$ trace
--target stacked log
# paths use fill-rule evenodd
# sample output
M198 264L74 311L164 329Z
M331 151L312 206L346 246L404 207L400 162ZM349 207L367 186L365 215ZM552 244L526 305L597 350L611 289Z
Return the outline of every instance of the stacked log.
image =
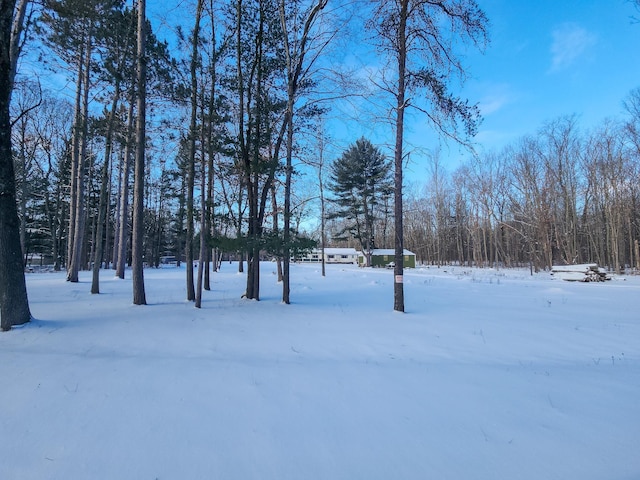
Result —
M560 265L552 267L551 274L556 278L567 281L590 282L603 282L611 279L611 276L602 268L595 264L581 264L577 265Z

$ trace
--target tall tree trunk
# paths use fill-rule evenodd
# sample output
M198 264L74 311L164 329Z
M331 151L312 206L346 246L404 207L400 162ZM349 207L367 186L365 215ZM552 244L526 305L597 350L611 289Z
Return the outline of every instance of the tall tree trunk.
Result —
M207 167L207 192L206 213L207 251L204 290L211 290L210 282L210 274L209 263L211 263L211 267L214 272L217 271L217 265L216 250L211 246L210 241L214 233L214 159L214 153L212 148L210 148Z
M176 220L177 224L177 242L176 261L177 267L181 267L183 253L185 252L184 226L185 218L185 197L186 183L183 176L181 178L180 185L179 202L177 218Z
M116 276L121 279L125 279L125 274L127 258L127 248L129 236L129 181L131 166L131 159L133 147L134 98L135 87L132 85L131 96L129 102L127 131L126 136L127 140L125 148L123 162L124 162L121 182L120 199L120 205L118 245Z
M52 228L54 239L53 237L54 249L54 271L61 271L62 265L62 249L65 226L65 215L66 209L62 200L63 196L63 187L62 182L58 179L56 186L56 204L59 208L58 212L59 218L58 216L57 228Z
M119 255L119 240L121 224L120 223L120 215L121 197L124 168L124 160L123 151L121 148L119 152L118 177L118 182L116 190L117 193L115 198L116 206L114 218L113 234L112 261L112 266L113 270L117 270L118 259Z
M242 64L242 1L237 2L236 21L237 48L236 52L239 104L239 127L240 159L242 163L244 184L247 190L247 201L249 205L247 257L247 282L244 296L249 299L259 300L259 273L260 233L258 201L259 193L259 176L258 169L260 156L262 100L262 60L263 52L262 48L264 27L264 4L260 0L259 29L255 41L255 74L255 83L256 87L254 111L256 115L253 121L249 120L245 125L244 114L250 115L252 109L250 105L245 105L245 89L251 87L244 84ZM247 131L245 136L245 127Z
M318 173L318 179L320 202L321 206L320 231L321 251L322 277L326 276L325 256L326 234L326 225L325 223L326 209L324 193L323 170L324 162L324 128L320 131L318 148L319 152Z
M54 206L52 203L51 194L48 187L44 189L44 205L47 221L49 233L49 238L51 242L51 253L53 260L53 265L54 271L60 271L59 256L59 242L61 226L64 221L64 212L61 203L61 181L56 182L55 193L56 200ZM50 175L52 171L52 156L50 150L47 154L49 165L50 167L45 176L45 184L50 186Z
M241 206L242 198L242 185L246 186L248 192L249 188L248 174L246 174L248 153L246 146L244 119L245 100L244 95L244 78L242 64L242 0L238 0L236 4L236 59L239 106L238 119L238 131L240 151L240 162L244 162L245 173L242 177L238 199L238 213L237 238L240 239L242 235L242 210ZM238 272L243 274L244 268L244 258L242 249L239 253Z
M112 251L111 250L111 224L109 212L110 209L112 192L111 191L112 187L113 163L111 161L110 168L108 173L107 186L107 196L106 203L107 207L105 221L104 233L105 237L104 252L105 256L104 261L104 269L110 269Z
M208 267L205 263L207 255L207 237L206 202L206 165L207 163L203 143L201 163L200 194L201 225L200 238L200 245L197 282L195 305L196 308L201 308L204 274L205 267L208 271Z
M197 135L196 132L198 87L197 78L198 52L198 43L201 17L203 8L203 0L198 0L196 8L196 13L193 34L190 67L191 91L191 114L189 130L189 152L187 178L187 227L186 250L186 276L187 300L192 301L196 300L196 294L194 284L194 274L193 270L194 254L194 194L195 172L196 142Z
M15 2L11 0L3 0L0 4L0 328L5 332L15 325L20 325L30 321L31 317L29 306L20 244L19 229L20 222L18 216L16 201L15 176L12 154L10 111L10 102L15 70L10 67L11 31Z
M73 240L75 236L76 223L77 183L79 163L82 102L82 83L84 67L84 48L81 47L78 57L78 66L76 84L76 90L74 106L74 121L72 129L71 167L70 176L70 201L67 238L67 243L65 264L67 269L67 280L70 280L69 276L70 272L74 246Z
M29 194L27 184L27 175L28 169L26 147L26 125L24 121L20 121L20 145L18 157L19 165L18 171L15 172L17 181L16 190L16 195L20 191L19 200L20 236L20 241L23 259L23 268L27 265L28 254L26 242L27 218L26 210L27 204L27 198Z
M271 197L271 201L273 209L273 232L276 237L280 236L279 235L279 218L277 199L276 185L274 184L271 190L272 194ZM283 270L282 266L283 260L283 256L277 254L276 258L277 268L277 281L279 282L283 281Z
M242 196L242 181L239 190L238 200L237 204L238 210L238 219L236 227L236 236L238 239L242 238L242 223L243 219ZM241 249L237 252L238 254L238 273L244 273L244 265L245 251Z
M247 299L252 299L259 300L260 246L259 247L260 233L260 229L258 217L258 193L257 191L259 178L257 172L249 176L247 192L248 191L249 214L248 223L248 235L249 245L247 251L247 285L245 294Z
M210 115L205 115L203 98L201 109L202 126L200 130L200 147L201 155L200 164L201 168L200 177L200 211L201 215L198 270L195 303L195 308L201 308L202 302L202 295L204 284L204 276L209 270L207 250L208 250L208 231L207 206L207 159L211 151L210 147L211 141L211 120ZM194 37L194 42L197 42L197 37ZM203 3L203 0L199 0L199 3ZM205 133L209 138L205 139Z
M138 0L138 17L137 40L138 53L137 64L137 81L138 85L137 102L136 151L134 177L133 235L132 242L132 267L133 301L134 305L146 305L146 298L144 285L143 268L144 212L144 186L145 164L146 124L146 65L145 42L146 38L145 31L146 20L145 16L146 0Z
M79 132L75 139L78 143L77 152L77 159L73 161L76 166L75 193L75 210L73 215L74 221L72 242L71 255L68 262L67 281L74 282L78 282L78 273L82 263L83 243L84 239L86 218L84 204L84 185L86 169L88 117L88 110L90 79L90 67L92 47L90 33L88 33L84 54L83 80L81 109L81 113L79 119Z
M102 264L104 245L103 239L104 229L104 225L107 217L108 203L108 192L110 172L113 130L114 128L116 112L118 106L120 89L119 86L119 81L116 81L114 96L109 116L105 141L105 156L102 171L100 192L99 209L97 222L95 248L92 270L92 280L91 293L96 294L100 293L99 284L99 274Z
M397 100L396 107L396 128L394 162L394 215L395 219L394 292L394 311L404 312L403 265L404 258L403 223L403 201L402 194L403 172L403 140L405 101L406 83L405 85L407 46L406 29L409 0L400 0L401 6L397 38L397 68L398 82L396 96Z
M17 66L22 47L22 39L24 32L24 24L28 6L31 0L18 0L17 4L13 0L9 2L13 5L17 5L15 8L15 13L11 22L10 45L9 55L10 59L9 76L9 100L11 99L11 95L17 70Z
M203 213L205 220L205 226L204 230L207 234L204 279L204 290L211 290L210 271L209 263L211 263L213 271L217 271L217 261L215 257L215 249L209 244L213 234L214 212L214 160L215 152L213 138L213 130L214 118L216 115L216 97L217 77L216 64L217 60L216 47L216 24L214 12L214 0L210 0L211 22L211 35L210 39L212 47L210 67L211 83L211 89L208 108L207 133L207 152L208 156L207 169L207 187L206 212Z
M283 284L283 303L290 304L290 257L291 227L290 223L291 215L291 191L293 138L294 136L293 127L293 122L294 90L290 83L288 96L287 129L286 156L285 173L284 200L284 212L283 241L284 245L283 260L283 274L282 278Z
M240 141L244 144L243 156L245 175L245 183L247 190L247 200L249 208L248 228L247 267L247 281L245 295L247 299L259 300L259 248L258 243L259 239L258 212L258 187L259 177L258 172L260 136L261 115L262 73L262 48L264 19L263 14L263 2L259 1L260 7L259 30L256 38L255 59L256 63L255 72L256 80L255 107L256 117L253 123L257 128L252 132L252 121L248 122L249 133L246 140L243 136ZM249 111L250 107L243 104L240 111L242 129L243 128L244 108ZM240 84L240 90L241 100L243 97L245 85ZM238 15L238 23L241 23L240 9ZM238 66L241 62L240 55L238 51Z

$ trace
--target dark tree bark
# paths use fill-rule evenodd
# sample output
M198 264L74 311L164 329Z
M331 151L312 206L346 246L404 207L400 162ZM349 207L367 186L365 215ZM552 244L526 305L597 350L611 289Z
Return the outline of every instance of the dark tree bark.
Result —
M27 14L27 8L31 0L18 0L11 26L10 49L10 69L9 74L11 91L13 89L13 85L17 70L17 65L22 47L22 40L25 21Z
M195 308L201 308L202 302L202 295L204 283L205 268L208 272L207 252L208 228L206 201L207 199L207 158L210 153L208 146L211 142L211 129L205 126L205 122L211 123L211 118L205 120L204 107L202 104L201 109L202 126L200 130L200 147L201 155L200 164L201 168L200 177L200 202L201 222L197 279L195 303ZM198 28L194 29L194 43L197 47L199 37L195 35L199 30L199 24ZM202 6L203 0L199 0L197 9L202 10ZM205 132L208 134L209 138L205 139ZM199 17L196 21L199 23Z
M206 221L206 226L205 230L207 235L206 244L206 249L204 289L211 290L211 280L210 275L211 269L217 272L217 261L216 250L211 246L210 241L214 232L214 152L210 142L209 153L207 165L207 196L205 217ZM211 139L211 123L209 129L209 135Z
M406 31L409 0L400 0L400 11L397 38L397 69L398 81L395 111L396 115L395 124L394 177L394 217L395 221L394 238L394 310L401 312L405 311L404 300L403 276L404 264L403 207L402 189L403 185L403 156L404 122L406 83L407 37Z
M204 269L208 269L208 264L205 262L207 254L207 246L206 223L205 217L206 207L206 187L205 168L206 162L203 156L202 163L202 170L201 183L200 204L202 213L202 217L200 237L200 245L199 260L197 278L197 284L195 302L195 307L201 309L204 274Z
M208 272L208 263L205 262L207 255L207 241L208 237L207 233L208 223L206 217L206 197L207 193L206 186L206 168L207 164L204 145L204 138L203 143L201 162L200 193L201 227L200 235L199 254L195 303L195 308L201 308L204 277L205 268Z
M279 216L277 196L277 188L274 183L271 190L271 197L273 220L273 232L276 237L278 237L280 232L279 229ZM276 259L277 267L277 281L282 283L283 279L283 259L279 254ZM285 297L283 296L283 302Z
M203 8L203 0L198 0L193 33L190 66L191 94L191 107L189 133L189 146L187 172L187 198L186 203L187 217L185 253L186 253L186 279L187 301L196 301L196 294L194 282L193 261L194 263L194 202L195 164L196 151L198 94L197 72L198 60L198 43L201 17Z
M78 143L73 149L76 156L73 161L76 168L75 189L75 205L73 231L73 237L69 237L72 244L68 261L67 281L78 282L78 273L80 269L84 269L82 258L86 221L85 208L85 190L84 186L87 167L87 151L89 102L90 74L92 45L91 34L88 32L84 53L85 57L83 61L84 65L81 72L82 84L81 90L82 94L80 112L73 141Z
M120 90L118 81L116 81L115 91L112 105L108 120L107 131L105 141L105 154L104 163L102 169L99 208L97 223L96 242L95 252L92 269L92 280L91 293L96 294L100 293L99 282L99 273L102 266L104 247L103 235L104 233L104 225L107 217L108 201L108 192L110 172L112 144L113 131Z
M0 0L0 326L3 332L9 330L12 326L27 323L31 320L20 243L20 223L17 210L16 199L15 176L12 155L10 112L9 108L15 70L11 68L11 35L15 3L15 0Z
M321 272L323 277L326 276L325 254L326 238L326 208L324 190L324 177L323 173L324 161L324 146L325 142L324 133L324 129L322 128L319 133L318 140L318 181L320 201L321 208L320 229L321 253L321 266L322 264Z
M146 120L146 69L145 40L146 20L145 16L146 0L138 0L138 25L137 32L138 36L137 81L138 85L137 100L136 152L134 176L134 197L132 251L132 267L133 301L135 305L146 305L143 271L143 253L144 227L143 223L144 205L145 146L146 134L145 124Z
M126 136L127 140L125 148L122 168L119 210L119 222L117 248L114 249L117 254L115 261L116 265L116 276L121 279L125 279L125 273L127 257L127 248L129 236L129 180L131 168L131 161L133 145L134 98L133 93L136 87L132 87L129 103Z
M215 151L213 138L214 132L213 126L216 115L217 83L218 80L217 75L216 64L218 60L216 51L216 24L214 12L214 0L210 0L211 22L211 35L210 39L212 47L210 66L211 88L208 107L207 132L208 141L207 146L208 161L207 163L206 210L204 214L205 224L203 229L206 234L206 239L205 243L206 249L204 279L204 289L208 291L211 289L211 281L210 276L211 268L215 272L217 268L216 250L211 246L210 241L214 233L213 229L214 221L214 163Z

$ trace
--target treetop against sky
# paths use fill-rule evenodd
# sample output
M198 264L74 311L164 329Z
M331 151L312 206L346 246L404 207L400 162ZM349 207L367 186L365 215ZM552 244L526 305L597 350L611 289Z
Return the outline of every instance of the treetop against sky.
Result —
M527 134L533 134L544 124L562 115L577 115L581 127L591 129L605 119L623 115L622 101L632 89L640 86L640 66L638 51L640 43L640 26L632 17L640 15L627 0L552 1L524 2L508 0L480 0L479 4L490 20L490 43L483 53L469 47L465 61L469 77L459 90L460 95L479 105L483 118L475 140L479 152L500 149ZM423 177L428 167L427 157L421 149L435 149L441 144L433 129L421 116L413 114L408 117L407 142L414 150L407 172L409 177ZM353 121L354 117L366 118L369 112L360 110L345 118L335 133L349 140L364 135L377 144L392 144L392 131L379 123L366 121ZM470 154L454 145L442 144L441 155L451 168ZM346 57L346 61L361 65L367 76L377 65L371 56L359 56L360 49L355 49ZM368 102L361 102L364 109Z
M479 0L479 4L489 19L490 42L484 52L463 46L468 77L462 85L451 85L461 97L478 104L483 116L475 141L478 151L499 149L527 134L533 133L545 123L563 115L577 115L582 128L592 128L606 118L623 115L622 101L632 89L640 85L640 65L637 47L640 43L640 25L633 19L640 14L628 0L579 0L524 2L505 0ZM389 104L380 98L374 84L370 83L360 97L333 102L325 125L332 140L328 145L328 157L337 158L354 141L363 136L392 154L393 132L389 122ZM331 64L346 66L363 85L379 76L384 66L363 28L363 18L354 17L342 20L348 33L327 50ZM453 168L470 153L452 144L443 144L423 115L407 112L407 148L411 153L407 172L408 178L421 178L428 169L428 150L439 148L446 164ZM159 38L175 43L174 29L179 24L187 33L191 27L193 6L189 2L173 0L148 6L148 16ZM329 3L337 12L344 2ZM54 83L63 90L64 81L59 79Z

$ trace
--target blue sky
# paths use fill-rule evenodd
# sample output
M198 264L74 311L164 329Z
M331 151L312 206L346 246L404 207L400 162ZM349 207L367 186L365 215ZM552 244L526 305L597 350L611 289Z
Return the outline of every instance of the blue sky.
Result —
M478 0L490 21L490 43L483 54L469 50L465 60L470 77L457 93L474 103L478 102L484 118L475 141L479 151L499 150L527 134L533 134L547 122L564 115L577 115L580 128L591 129L608 117L620 117L623 113L622 102L632 89L640 86L640 23L633 23L631 16L640 14L628 0ZM452 169L469 154L451 143L441 144L431 127L419 116L411 115L406 136L408 150L413 150L406 177L420 179L428 170L425 151L440 148L440 156L445 166ZM335 140L352 142L361 134L378 144L389 145L392 134L388 125L383 128L369 120L365 121L366 113L362 112L359 125L347 124L353 119L343 120L343 130Z
M623 115L622 101L632 89L640 86L640 23L633 23L631 16L640 16L629 0L477 0L490 22L490 43L483 55L470 49L465 60L470 76L459 94L480 105L484 118L476 138L479 150L498 150L527 134L533 134L547 122L564 115L576 115L583 130L592 128L608 117ZM354 101L335 106L329 132L334 139L332 157L336 157L363 134L377 145L389 147L394 134L388 123L376 121L368 110L372 107L365 102ZM468 154L450 143L441 145L432 128L418 115L410 115L407 127L407 147L414 150L407 174L419 178L427 171L424 151L440 148L443 162L452 169ZM347 44L336 49L345 57L340 60L362 68L358 74L364 79L377 68L369 53L371 46ZM175 11L165 6L151 15L172 16L175 22ZM388 108L381 108L376 115L384 115ZM187 9L183 2L178 2L178 9Z
M640 24L632 22L631 15L638 14L628 0L544 0L532 2L509 0L485 0L481 4L490 19L492 42L483 56L472 56L469 60L473 80L468 83L466 90L469 96L479 101L485 118L477 140L486 146L497 148L527 133L534 133L543 123L562 115L577 114L583 128L590 128L608 117L621 115L621 102L631 89L640 86Z

